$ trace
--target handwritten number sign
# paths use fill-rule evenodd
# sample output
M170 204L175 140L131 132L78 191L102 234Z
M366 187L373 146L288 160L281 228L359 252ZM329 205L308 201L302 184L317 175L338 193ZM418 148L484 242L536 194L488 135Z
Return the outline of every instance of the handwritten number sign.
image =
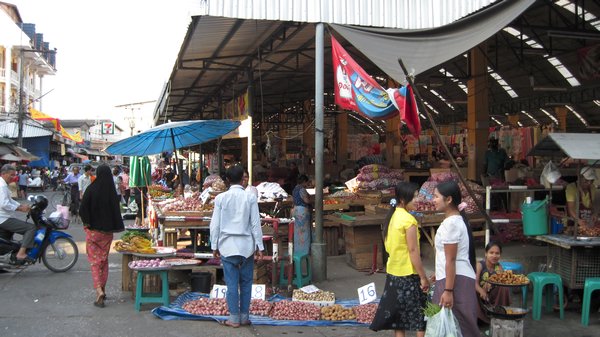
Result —
M360 305L369 303L375 300L376 300L377 296L376 294L375 283L371 283L357 289L358 294L359 298L359 303L362 304Z
M228 287L224 285L220 285L214 284L210 294L210 298L226 298L227 288Z
M265 300L266 288L267 287L263 284L253 284L252 287L251 295L251 299L256 299Z
M266 286L263 284L258 285L252 284L251 297L253 299L260 299L264 300L266 293ZM214 284L210 294L210 298L226 298L227 289L227 285L220 285Z

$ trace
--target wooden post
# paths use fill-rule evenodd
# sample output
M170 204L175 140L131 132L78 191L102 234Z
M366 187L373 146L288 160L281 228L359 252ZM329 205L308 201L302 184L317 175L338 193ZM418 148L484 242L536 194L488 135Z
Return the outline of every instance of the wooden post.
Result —
M489 124L488 80L487 61L485 53L486 47L484 43L470 50L470 62L471 78L467 81L468 93L467 108L468 142L468 179L474 180L478 181L483 171Z
M280 125L280 129L279 130L278 135L280 138L279 140L281 145L280 148L281 154L286 157L287 151L287 140L285 139L287 136L287 125ZM285 122L286 118L285 119L285 114L282 114L282 122ZM287 167L287 162L286 165Z
M303 130L305 131L303 135L303 143L306 147L302 149L303 151L303 155L307 159L303 161L305 173L309 176L314 175L315 171L314 162L311 164L309 159L315 159L315 132L314 123L309 127L311 121L305 121L303 124ZM306 100L304 104L305 111L314 111L310 100ZM314 117L314 114L311 114L311 117Z
M240 138L241 140L241 162L243 167L248 168L248 138L244 137L245 138Z
M564 106L559 106L554 109L559 122L559 128L561 132L566 132L567 111L567 108Z
M400 128L400 118L401 117L397 116L390 119L386 120L386 150L387 166L393 168L400 168L402 148L401 143L399 126Z
M337 134L337 139L336 160L338 165L338 169L347 163L348 151L348 112L341 112L336 116Z
M512 127L517 128L518 126L519 118L519 114L510 114L509 116L508 114L508 119L509 123Z

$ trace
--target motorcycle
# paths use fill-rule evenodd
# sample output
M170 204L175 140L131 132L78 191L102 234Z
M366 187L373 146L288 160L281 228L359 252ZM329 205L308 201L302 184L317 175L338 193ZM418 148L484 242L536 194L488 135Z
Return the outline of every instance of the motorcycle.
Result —
M28 199L32 204L27 216L27 221L32 220L37 229L34 241L34 246L28 250L27 254L32 264L40 261L50 270L54 272L65 272L72 268L76 263L78 259L78 248L71 235L62 231L68 228L70 222L61 216L51 215L49 218L44 215L48 202L47 197L40 195L35 196L30 196ZM12 240L13 233L5 231L0 231L0 269L10 269L19 267L16 260L16 255L21 245L20 243Z

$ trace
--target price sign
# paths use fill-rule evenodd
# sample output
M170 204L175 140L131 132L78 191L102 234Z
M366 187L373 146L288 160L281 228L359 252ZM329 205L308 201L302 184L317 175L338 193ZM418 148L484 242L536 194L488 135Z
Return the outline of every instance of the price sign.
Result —
M373 282L357 289L360 304L366 304L376 300L377 296L376 294L375 283Z
M252 286L251 295L251 299L256 299L265 300L266 290L266 286L263 284L253 284Z
M226 298L227 288L228 287L224 285L220 285L214 284L210 294L210 298Z

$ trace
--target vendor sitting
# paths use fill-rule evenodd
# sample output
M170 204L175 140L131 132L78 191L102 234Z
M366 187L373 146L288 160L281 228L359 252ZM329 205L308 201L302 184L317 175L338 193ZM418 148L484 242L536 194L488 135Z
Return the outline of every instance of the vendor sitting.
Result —
M588 226L593 226L597 218L597 210L594 211L595 188L593 183L596 178L595 170L587 165L580 170L579 189L577 187L577 182L572 183L567 186L565 191L568 216L573 219L577 219L579 226L587 227ZM577 194L579 197L578 203L579 209L576 208Z
M490 319L487 315L481 303L489 303L490 306L494 306L498 305L503 306L510 306L510 299L509 288L494 286L487 282L490 276L503 271L502 267L499 262L502 252L502 248L500 244L495 242L489 242L485 248L485 259L480 261L476 266L476 290L480 299L479 302L478 319L483 322L490 324Z

